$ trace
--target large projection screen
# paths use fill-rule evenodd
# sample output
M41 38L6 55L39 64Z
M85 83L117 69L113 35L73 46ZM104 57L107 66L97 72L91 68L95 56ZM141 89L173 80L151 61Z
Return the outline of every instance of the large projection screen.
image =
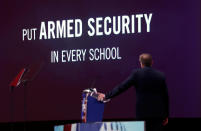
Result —
M166 76L170 102L170 117L176 118L191 117L201 117L201 113L200 62L200 0L162 0L127 0L119 1L115 0L103 1L86 0L46 1L35 0L31 1L10 1L4 0L1 5L0 38L1 45L0 50L0 103L1 107L0 112L0 122L9 122L12 116L14 121L24 121L24 87L20 86L11 93L9 85L22 68L26 67L33 71L28 77L32 77L35 72L39 71L35 78L26 86L26 119L29 121L64 120L81 120L81 110L82 90L89 88L95 88L100 92L108 92L127 78L133 69L140 68L139 57L140 53L148 53L152 54L154 62L153 67L163 72ZM135 119L135 110L136 97L135 88L130 88L129 90L113 99L105 105L104 119Z

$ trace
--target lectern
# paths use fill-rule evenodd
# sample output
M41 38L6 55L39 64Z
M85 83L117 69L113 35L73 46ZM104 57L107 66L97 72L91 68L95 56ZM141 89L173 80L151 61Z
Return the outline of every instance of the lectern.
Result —
M104 102L101 102L97 100L98 96L97 92L95 88L91 89L87 89L83 91L82 98L83 96L82 103L82 111L81 116L82 122L98 122L102 121L104 109Z

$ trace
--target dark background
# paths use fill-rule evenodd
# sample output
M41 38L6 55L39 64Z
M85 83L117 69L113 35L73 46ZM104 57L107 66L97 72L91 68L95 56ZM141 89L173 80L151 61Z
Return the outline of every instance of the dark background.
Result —
M81 110L81 99L82 90L91 87L93 81L96 81L94 87L101 92L106 92L112 89L127 77L133 69L139 68L138 57L141 53L147 52L153 54L154 63L153 67L165 73L169 92L170 102L170 117L201 117L200 62L200 0L180 0L176 1L172 0L134 0L112 1L76 0L58 1L5 1L1 3L0 13L1 11L0 36L1 43L0 52L0 80L1 84L0 89L0 122L8 122L11 118L10 101L13 94L14 100L14 121L24 121L24 87L16 88L11 95L9 88L9 84L17 74L21 68L39 64L43 62L44 66L36 79L28 85L26 93L27 95L27 121L58 120L80 120ZM99 17L138 14L143 13L153 13L150 33L145 32L146 25L142 25L142 33L138 34L122 35L100 36L88 37L86 32L87 30L87 19L91 17ZM39 29L41 21L55 20L75 19L77 18L82 19L84 26L82 37L78 38L26 41L22 42L22 29L36 27ZM81 49L113 47L120 47L120 54L123 60L118 60L68 63L50 64L50 50L75 49ZM117 97L107 104L105 108L104 119L135 119L135 90L131 88L123 94Z

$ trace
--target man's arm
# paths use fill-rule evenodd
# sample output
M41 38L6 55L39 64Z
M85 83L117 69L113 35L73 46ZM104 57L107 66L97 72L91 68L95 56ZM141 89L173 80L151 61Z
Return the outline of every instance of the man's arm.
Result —
M99 101L103 101L105 99L109 99L114 97L120 94L125 91L133 85L134 85L136 80L135 76L136 76L135 72L133 72L128 78L119 85L113 89L111 89L113 90L105 94L101 93L99 93L98 99Z
M107 93L106 92L105 98L108 99L112 98L122 93L132 86L134 82L132 81L134 81L133 76L133 74L131 74L128 78L115 88L111 91Z
M164 121L163 120L163 124L164 126L168 124L169 110L169 100L168 89L166 84L166 80L164 79L163 85L164 83L163 87L164 85L164 95L165 105L166 113L166 117Z
M165 87L164 92L165 107L166 105L165 109L166 107L166 115L168 118L169 114L169 99L168 90L165 79L164 80L164 89Z

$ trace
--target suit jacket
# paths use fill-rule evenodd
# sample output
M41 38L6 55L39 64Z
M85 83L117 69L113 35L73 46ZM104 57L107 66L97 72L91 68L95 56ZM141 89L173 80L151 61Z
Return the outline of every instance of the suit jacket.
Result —
M136 118L139 119L160 118L164 119L165 118L169 116L169 110L168 93L164 74L150 67L145 67L143 68L134 70L128 78L118 86L111 91L107 93L106 94L106 99L109 99L114 97L118 95L126 90L131 87L135 87L136 91Z

